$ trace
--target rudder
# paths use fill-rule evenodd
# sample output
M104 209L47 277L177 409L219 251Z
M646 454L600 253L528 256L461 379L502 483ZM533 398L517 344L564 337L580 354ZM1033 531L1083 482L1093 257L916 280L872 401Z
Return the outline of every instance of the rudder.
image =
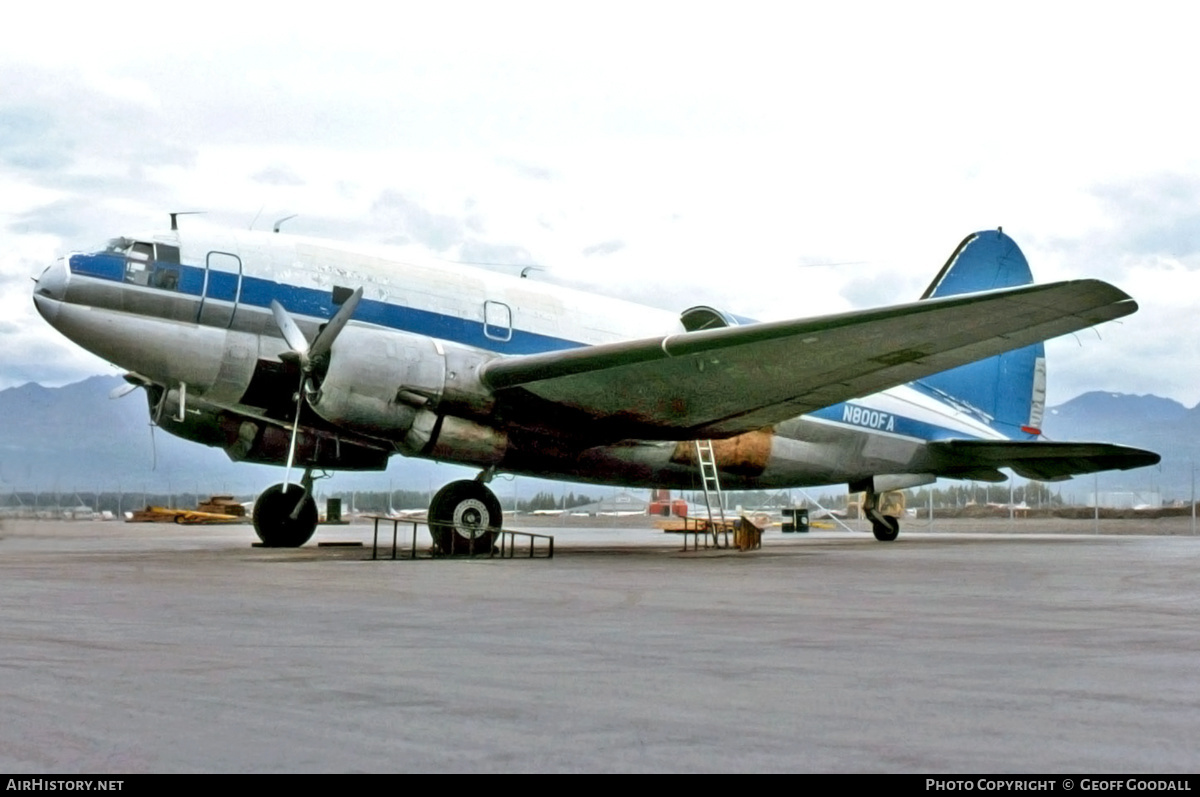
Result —
M975 415L1011 439L1033 439L1039 436L1045 405L1045 366L1044 343L1038 343L930 376L915 383L916 387ZM960 243L921 297L927 299L1029 284L1033 282L1032 274L1023 254L1013 239L998 229L973 233Z

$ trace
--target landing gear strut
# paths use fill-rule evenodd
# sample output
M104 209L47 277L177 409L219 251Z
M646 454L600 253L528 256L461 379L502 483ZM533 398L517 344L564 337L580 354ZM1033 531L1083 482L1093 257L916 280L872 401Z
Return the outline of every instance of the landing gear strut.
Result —
M865 495L863 505L864 514L869 518L875 538L880 541L887 542L894 541L899 533L899 520L897 516L892 514L884 514L884 510L891 509L895 512L895 507L887 501L887 495L867 491ZM901 502L899 511L903 512L903 506Z
M276 484L263 491L255 503L253 518L256 533L265 547L300 547L312 537L318 522L318 511L316 503L312 496L312 472L306 471L301 484Z
M428 513L429 527L437 549L444 554L487 553L491 551L496 534L502 527L502 513L499 502L491 490L479 481L462 480L449 483L434 495Z

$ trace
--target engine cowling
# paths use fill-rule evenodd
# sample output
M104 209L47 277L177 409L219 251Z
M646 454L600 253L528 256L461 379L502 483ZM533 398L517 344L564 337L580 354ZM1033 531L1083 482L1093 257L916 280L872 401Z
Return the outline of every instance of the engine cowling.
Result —
M336 340L319 390L309 403L328 422L357 433L389 441L402 453L481 464L494 464L503 457L508 438L488 423L493 406L491 393L478 378L479 368L497 355L430 337L390 331L348 326Z
M377 437L392 439L410 429L418 411L428 404L439 405L444 392L446 377L446 357L437 342L424 336L357 328L346 328L335 343L318 393L311 398L311 405L316 412L333 424Z

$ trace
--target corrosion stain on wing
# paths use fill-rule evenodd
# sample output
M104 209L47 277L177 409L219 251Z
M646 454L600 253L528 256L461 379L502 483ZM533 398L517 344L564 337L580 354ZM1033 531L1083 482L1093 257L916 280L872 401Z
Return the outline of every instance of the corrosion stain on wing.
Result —
M766 468L770 456L774 432L773 428L769 427L724 439L716 439L712 441L714 454L719 471L740 476L760 476ZM674 464L684 465L688 467L699 467L694 441L680 441L676 445L670 461Z

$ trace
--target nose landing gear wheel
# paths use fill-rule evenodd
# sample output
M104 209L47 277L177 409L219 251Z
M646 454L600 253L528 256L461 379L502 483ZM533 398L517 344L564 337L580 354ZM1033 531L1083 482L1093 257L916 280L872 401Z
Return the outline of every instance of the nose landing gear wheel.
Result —
M444 554L491 553L495 536L502 526L502 512L498 500L486 486L474 481L463 480L451 483L440 489L431 502L428 516L430 530L438 550Z

